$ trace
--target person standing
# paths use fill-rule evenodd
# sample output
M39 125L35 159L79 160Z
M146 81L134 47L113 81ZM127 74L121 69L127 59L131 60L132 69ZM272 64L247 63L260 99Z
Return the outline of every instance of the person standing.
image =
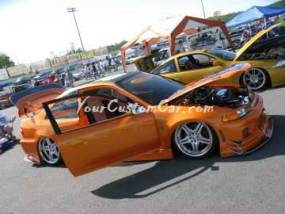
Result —
M10 116L4 115L4 114L0 112L0 138L2 138L7 137L8 139L15 140L16 138L13 134L13 122L15 121L16 117L14 116Z
M91 70L95 79L99 78L98 77L98 71L95 65L95 62L92 62L91 65Z

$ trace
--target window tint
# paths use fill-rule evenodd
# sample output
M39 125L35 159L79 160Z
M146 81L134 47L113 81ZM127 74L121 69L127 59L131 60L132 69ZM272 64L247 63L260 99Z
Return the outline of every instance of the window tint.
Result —
M77 112L78 108L78 98L71 98L69 99L57 102L50 108L53 115L55 119L66 119L75 118L79 118L79 116Z
M151 72L154 74L162 74L174 72L178 71L176 69L176 67L174 61L175 60L172 60L170 61L165 64L158 67Z
M180 70L181 71L185 71L197 69L209 67L214 65L214 59L206 55L202 54L192 54L190 55L183 56L179 58L178 57L178 62Z
M177 82L160 76L142 72L138 74L131 77L127 79L125 79L117 83L120 86L131 93L135 95L146 102L150 104L155 105L159 104L161 100L167 99L167 98L178 90L182 89L183 88L183 84Z
M96 123L102 121L114 118L115 117L122 115L128 112L128 105L133 102L132 100L113 89L109 88L100 88L102 89L98 89L91 91L86 92L86 94L90 95L86 98L86 102L84 108L85 115L86 114L91 114L91 121Z
M231 51L221 50L217 49L214 49L207 51L208 53L221 58L228 61L232 61L236 56L236 53L235 53Z
M61 133L74 130L88 126L91 124L97 123L102 121L106 121L131 112L130 106L133 102L132 100L113 89L109 88L102 88L104 89L91 90L84 93L75 98L66 98L66 99L57 101L48 105L50 111L56 122ZM61 120L63 119L76 119L74 120Z

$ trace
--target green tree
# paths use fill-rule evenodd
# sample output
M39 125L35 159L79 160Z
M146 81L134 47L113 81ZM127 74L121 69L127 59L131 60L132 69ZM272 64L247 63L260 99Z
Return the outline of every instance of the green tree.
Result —
M10 58L10 57L4 54L1 54L0 52L0 68L4 68L14 66L15 64Z
M285 0L280 0L282 1L278 1L276 2L271 4L270 6L277 7L285 7Z
M124 40L118 43L115 43L115 44L107 46L107 49L109 53L115 52L119 50L120 50L120 49L127 41Z
M72 43L74 42L70 43L70 48L67 52L66 55L69 55L83 52L81 48L77 48L76 50L74 43Z

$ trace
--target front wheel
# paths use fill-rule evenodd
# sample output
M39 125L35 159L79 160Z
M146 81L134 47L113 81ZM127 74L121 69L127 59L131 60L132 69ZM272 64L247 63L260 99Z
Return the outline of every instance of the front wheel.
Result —
M260 90L265 89L266 85L268 82L269 81L266 72L259 68L253 68L243 74L242 79L242 83L247 86L254 91L256 91Z
M39 152L42 159L46 164L53 165L58 165L62 161L59 148L57 144L52 140L49 138L42 138L39 143L38 146Z
M174 145L176 150L183 155L187 157L194 158L201 158L209 156L214 153L217 147L217 142L216 137L214 133L208 125L204 123L186 123L177 127L174 134Z

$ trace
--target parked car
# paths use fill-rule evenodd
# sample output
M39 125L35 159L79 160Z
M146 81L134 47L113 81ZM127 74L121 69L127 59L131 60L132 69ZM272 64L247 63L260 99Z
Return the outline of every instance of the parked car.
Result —
M45 84L45 83L47 80L49 76L53 71L52 69L48 69L43 71L38 72L36 76L35 75L33 79L36 83L36 85L41 85Z
M12 104L9 99L9 98L11 94L12 93L8 93L4 91L0 91L0 110L7 108L12 106Z
M276 67L277 62L281 56L280 51L285 48L285 34L278 32L279 25L276 25L261 31L257 34L240 49L237 53L219 49L209 50L201 50L179 54L170 58L152 71L153 74L158 74L181 81L185 83L188 83L196 81L211 73L215 72L227 66L237 63L249 63L253 66L249 71L245 73L227 80L228 82L246 85L253 90L259 90L282 85L285 83L285 75L284 68Z
M263 102L261 97L245 88L241 88L231 84L223 85L216 85L217 81L245 72L250 68L250 64L238 64L229 67L217 73L192 84L185 85L167 78L143 72L130 72L104 78L96 82L71 89L65 91L57 86L53 88L39 88L12 99L17 106L21 117L21 126L22 134L21 145L28 159L38 164L46 163L53 165L58 164L62 159L73 175L78 176L125 160L156 160L173 158L174 150L187 157L196 158L207 157L218 151L222 157L245 154L254 151L272 137L272 121L264 112ZM209 106L213 110L201 111L205 106Z

